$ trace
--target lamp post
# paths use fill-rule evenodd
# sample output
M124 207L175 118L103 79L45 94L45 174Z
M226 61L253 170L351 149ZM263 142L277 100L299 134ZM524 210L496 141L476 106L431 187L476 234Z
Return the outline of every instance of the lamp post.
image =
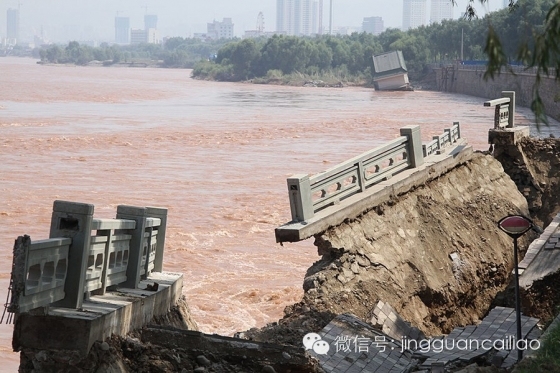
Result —
M521 311L520 300L519 281L518 258L518 238L525 234L528 231L535 228L535 226L531 220L521 215L510 215L501 219L498 223L498 227L507 234L514 239L514 259L515 281L515 298L516 320L517 332L516 343L516 347L518 350L518 362L521 361L523 352L518 347L518 342L522 339L521 322Z

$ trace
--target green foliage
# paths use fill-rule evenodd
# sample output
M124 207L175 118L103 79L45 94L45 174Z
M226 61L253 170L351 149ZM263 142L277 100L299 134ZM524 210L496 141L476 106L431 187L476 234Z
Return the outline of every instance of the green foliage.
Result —
M536 72L531 108L535 115L537 127L542 123L548 124L544 106L540 93L540 86L543 76L554 76L556 80L560 80L560 3L556 0L510 0L508 10L503 10L487 18L488 32L484 51L488 58L487 70L484 75L485 79L491 79L503 69L507 69L509 62L513 60L518 61L528 68L535 68ZM473 6L474 0L469 1L464 17L471 20L477 18ZM477 0L483 4L489 0Z
M276 35L266 40L249 40L237 41L223 46L218 52L215 64L232 67L233 75L225 75L227 80L266 79L269 71L281 71L284 77L293 74L304 74L308 76L327 75L331 74L349 80L367 77L371 79L373 55L396 50L402 50L411 79L421 78L430 63L449 63L462 58L466 60L481 60L489 56L490 66L486 76L491 78L510 62L520 60L516 52L520 40L528 40L528 29L543 29L547 12L556 0L520 0L514 4L520 10L515 12L503 10L481 19L477 19L470 0L465 17L471 19L449 20L410 30L406 32L396 29L389 29L377 36L359 32L348 36L332 36L328 35L308 38L280 35ZM558 40L542 40L526 44L527 51L532 45L538 46L544 51L540 54L546 56L552 53L559 53ZM217 73L221 69L212 69L205 63L204 71ZM462 39L464 47L461 52ZM213 77L205 75L204 79Z
M560 373L560 324L557 324L544 340L540 349L536 351L536 356L528 359L524 359L515 370L515 372L520 373L548 372L551 373Z
M165 45L155 44L142 44L121 46L117 45L109 45L105 43L98 47L93 48L86 45L81 45L75 41L70 42L65 48L58 45L52 45L37 52L42 62L51 63L71 63L79 65L85 65L93 61L101 61L106 65L123 62L130 63L140 60L144 61L149 60L158 61L162 67L191 68L199 61L209 59L224 45L229 42L225 40L209 41L177 37L168 39Z

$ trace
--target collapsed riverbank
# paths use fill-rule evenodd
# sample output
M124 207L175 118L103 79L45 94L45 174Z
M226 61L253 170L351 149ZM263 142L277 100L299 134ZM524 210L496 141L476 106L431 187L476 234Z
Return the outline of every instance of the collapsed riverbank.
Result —
M505 170L501 163L489 154L477 153L448 173L386 203L372 207L360 216L315 236L315 244L321 258L308 270L303 286L305 293L301 301L286 308L284 318L261 328L238 333L235 340L198 334L184 334L180 329L197 330L185 303L173 311L174 316L153 322L167 327L148 327L125 338L115 337L108 341L96 344L86 360L72 362L65 352L39 351L22 351L22 372L40 372L67 363L85 373L103 367L104 371L164 372L169 371L212 371L235 372L245 370L274 372L294 370L308 372L318 371L318 365L300 348L304 334L319 331L337 315L350 312L365 322L370 321L374 307L379 300L389 303L409 322L429 336L449 333L454 327L475 324L485 316L501 297L501 303L512 302L508 293L513 265L510 239L497 231L494 223L507 214L524 214L544 223L557 204L556 195L560 157L560 141L555 139L524 139L517 149L528 157L521 161L504 162ZM560 303L557 289L535 287L534 291L526 292L525 314L540 317L544 324L554 315L554 310ZM508 176L521 174L524 170L536 170L536 181L531 182L542 189L538 195L541 209L536 209L536 197L528 191L525 179ZM534 236L519 241L523 253ZM266 349L270 343L286 346L284 350ZM178 341L198 339L196 347ZM251 348L260 351L258 356L247 357ZM538 311L538 304L544 304L547 312Z

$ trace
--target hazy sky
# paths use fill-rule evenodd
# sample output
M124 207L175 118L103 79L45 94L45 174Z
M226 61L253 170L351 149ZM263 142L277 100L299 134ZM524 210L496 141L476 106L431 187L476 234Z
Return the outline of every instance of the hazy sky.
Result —
M274 31L276 27L276 0L51 0L0 0L0 37L6 37L6 12L8 8L17 8L19 2L21 9L20 18L21 38L31 41L35 33L40 34L42 29L47 38L59 42L65 42L69 40L83 40L114 41L114 19L118 11L121 16L130 17L131 28L143 28L143 17L146 12L158 15L158 28L162 36L190 36L194 33L206 33L206 23L229 17L233 19L235 36L240 36L247 30L256 29L257 14L262 11L265 19L265 31ZM364 17L381 16L384 20L385 27L402 27L402 0L334 0L333 28L346 27L360 27ZM467 0L458 0L458 5L455 10L455 19L464 11ZM489 0L489 11L503 7L503 0ZM324 0L325 8L324 25L328 26L328 8L329 0ZM485 10L479 7L483 14Z

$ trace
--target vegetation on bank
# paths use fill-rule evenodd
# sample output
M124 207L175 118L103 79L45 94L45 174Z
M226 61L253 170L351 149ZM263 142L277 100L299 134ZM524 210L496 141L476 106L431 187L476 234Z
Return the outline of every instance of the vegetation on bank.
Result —
M326 35L310 38L277 35L270 38L208 41L197 39L176 37L168 39L163 45L145 44L123 46L103 44L98 47L92 47L73 41L66 46L52 45L34 52L45 63L69 63L84 65L98 60L106 65L151 60L163 67L178 68L194 68L193 74L194 78L226 81L239 81L251 79L257 83L282 83L316 80L319 84L332 85L341 82L361 84L371 81L372 67L371 55L396 50L402 50L412 80L418 79L427 71L430 64L454 61L461 58L461 39L463 34L463 60L482 60L491 55L487 43L494 35L500 40L499 53L503 53L502 62L512 62L518 59L519 44L527 40L533 31L543 30L547 13L555 4L556 0L518 0L516 11L511 12L507 9L495 12L481 19L445 21L403 32L397 29L389 29L377 36L363 33L341 36Z
M107 65L118 63L130 63L149 60L156 61L161 67L178 68L192 68L196 62L209 59L223 46L231 41L227 40L207 41L191 38L174 37L166 40L165 44L114 45L104 43L98 47L93 47L73 41L66 46L52 45L39 50L39 56L42 63L67 63L81 65L85 65L93 61L100 61Z
M313 79L328 75L340 76L345 80L361 80L370 78L372 71L372 55L395 50L402 50L411 79L417 79L428 71L427 67L433 63L450 62L461 58L461 40L463 34L463 60L477 60L486 59L489 36L496 36L500 41L506 62L515 62L518 58L518 46L534 32L543 29L547 12L557 2L553 0L518 0L515 12L507 9L492 13L481 19L466 19L445 21L421 27L404 32L397 29L389 29L377 36L364 33L345 36L322 36L311 38L277 35L267 39L247 39L230 43L219 49L216 60L199 62L192 73L195 78L225 81L239 81L256 78L257 81L278 79L291 74L302 74Z
M539 372L560 373L560 324L557 324L545 338L540 348L534 357L526 358L518 365L514 371L516 373L530 373Z

